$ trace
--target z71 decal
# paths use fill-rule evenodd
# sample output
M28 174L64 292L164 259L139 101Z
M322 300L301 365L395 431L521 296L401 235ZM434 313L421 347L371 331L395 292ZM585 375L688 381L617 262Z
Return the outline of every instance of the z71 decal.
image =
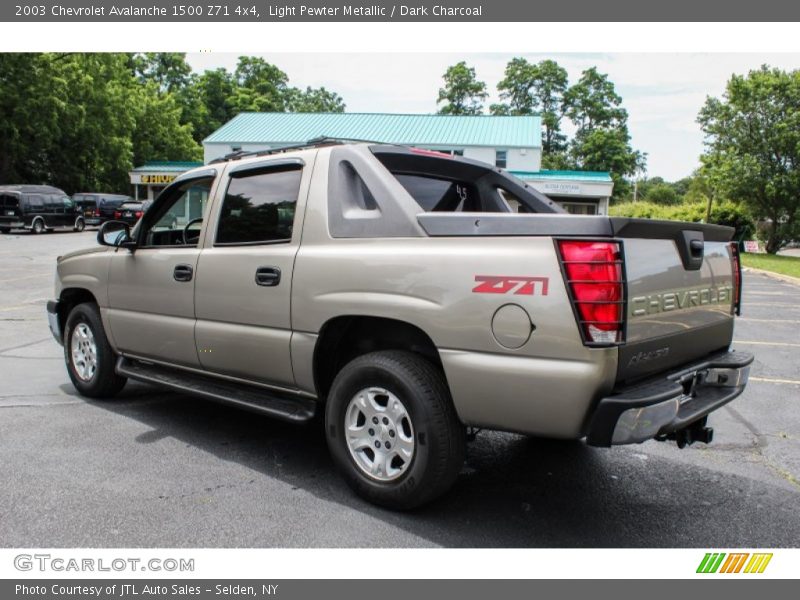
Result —
M475 275L475 282L479 284L472 289L472 293L505 294L512 293L516 295L535 295L538 286L538 294L544 296L548 295L549 277L507 276L491 276Z

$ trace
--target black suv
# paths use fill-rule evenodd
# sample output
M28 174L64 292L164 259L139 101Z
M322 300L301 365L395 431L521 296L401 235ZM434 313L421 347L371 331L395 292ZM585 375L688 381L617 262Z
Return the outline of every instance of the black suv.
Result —
M39 185L1 185L0 190L0 232L7 233L13 229L26 229L38 234L46 231L61 230L83 231L87 221L64 191L54 187Z
M84 216L86 225L93 226L98 226L109 220L113 220L115 212L123 203L133 201L131 197L126 195L90 192L82 192L73 194L72 198L81 211Z

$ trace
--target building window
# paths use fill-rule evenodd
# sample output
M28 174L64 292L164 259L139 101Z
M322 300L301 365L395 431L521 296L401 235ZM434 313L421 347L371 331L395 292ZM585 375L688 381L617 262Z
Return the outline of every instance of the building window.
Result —
M496 154L495 165L499 168L507 168L507 150L496 150Z
M573 202L569 202L557 201L561 206L571 214L582 215L593 215L597 214L597 203Z

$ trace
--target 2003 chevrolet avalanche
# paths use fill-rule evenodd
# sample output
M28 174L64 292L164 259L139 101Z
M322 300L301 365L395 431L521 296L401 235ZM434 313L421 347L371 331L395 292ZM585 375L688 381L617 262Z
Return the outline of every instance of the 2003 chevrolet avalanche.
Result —
M97 236L101 246L59 257L55 300L47 304L52 332L64 346L68 374L81 395L96 398L114 397L129 378L159 384L299 423L324 412L325 432L334 460L352 488L370 501L396 508L412 508L431 500L451 487L463 463L467 426L586 441L596 447L672 438L680 445L712 439L706 416L743 392L753 356L729 350L741 293L741 272L731 228L700 224L569 215L550 200L503 171L480 162L407 147L327 141L288 151L232 156L181 175L161 195L133 230L118 222L106 223Z

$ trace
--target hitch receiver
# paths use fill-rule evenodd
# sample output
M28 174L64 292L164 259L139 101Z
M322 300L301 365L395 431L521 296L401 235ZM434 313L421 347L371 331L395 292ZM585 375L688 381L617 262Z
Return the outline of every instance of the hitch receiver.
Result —
M674 440L679 448L681 449L696 442L701 442L709 445L713 439L713 428L706 426L707 421L707 417L703 417L684 428L670 433L660 435L655 438L660 441Z

